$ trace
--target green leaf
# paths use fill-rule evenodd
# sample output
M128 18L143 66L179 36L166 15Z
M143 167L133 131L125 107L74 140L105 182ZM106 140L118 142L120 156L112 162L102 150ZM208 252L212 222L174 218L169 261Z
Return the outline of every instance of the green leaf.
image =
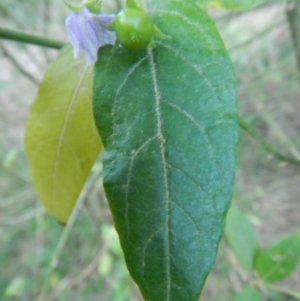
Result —
M8 286L6 287L4 295L10 299L18 297L20 297L25 294L24 293L25 288L26 284L26 280L22 277L21 276L17 276L11 280Z
M83 7L80 3L79 5L67 2L66 0L65 2L66 6L73 12L80 12L82 9Z
M2 164L5 169L11 169L14 164L17 158L19 150L17 150L19 149L15 147L11 149L5 154Z
M84 0L79 4L75 4L65 1L66 6L72 11L74 12L78 12L82 10L84 8L82 7L87 7L90 12L97 14L101 12L101 8L102 0Z
M237 118L234 74L227 53L216 29L210 18L193 3L155 0L148 2L149 13L155 25L170 38L164 40L156 39L156 48L138 52L131 52L119 47L112 52L110 47L100 48L99 59L95 66L93 95L95 120L105 148L104 161L104 186L130 273L139 286L146 301L196 301L215 259L233 189L237 135Z
M300 230L294 234L282 240L277 244L270 248L265 250L259 254L255 262L255 267L262 279L263 279L267 282L272 282L281 280L286 278L293 272L297 265L299 260L300 254Z
M102 0L87 0L83 2L83 6L86 6L89 10L91 12L97 14L99 14L101 11Z
M271 0L203 0L197 1L197 2L201 8L213 8L231 10L247 10L265 2L269 1Z
M244 287L240 293L238 293L234 299L234 301L260 301L260 298L259 293L256 289L249 285L245 287Z
M253 265L253 260L256 253L258 249L258 244L256 236L255 231L252 225L238 208L234 206L232 206L228 213L225 231L228 240L230 245L234 252L242 267L251 272Z
M108 252L106 252L100 259L100 261L98 267L98 271L99 275L103 277L103 276L107 276L111 271L113 264L113 259L112 255Z
M66 223L81 190L101 147L101 143L94 124L92 112L92 78L91 68L87 68L83 60L74 60L71 47L65 47L48 67L39 88L37 97L31 107L27 123L25 138L25 145L32 181L40 200L50 214L62 223Z

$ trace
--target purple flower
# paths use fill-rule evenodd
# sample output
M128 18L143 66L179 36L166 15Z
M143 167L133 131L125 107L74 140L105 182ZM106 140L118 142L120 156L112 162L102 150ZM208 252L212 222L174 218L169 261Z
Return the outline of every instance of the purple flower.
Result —
M116 40L116 36L114 32L107 30L104 25L108 25L115 16L114 14L100 14L98 15L92 14L85 6L82 11L73 13L66 19L65 23L68 36L70 41L74 48L74 57L78 59L80 48L83 52L86 60L87 66L97 61L97 54L98 50L101 46L108 45L113 45Z

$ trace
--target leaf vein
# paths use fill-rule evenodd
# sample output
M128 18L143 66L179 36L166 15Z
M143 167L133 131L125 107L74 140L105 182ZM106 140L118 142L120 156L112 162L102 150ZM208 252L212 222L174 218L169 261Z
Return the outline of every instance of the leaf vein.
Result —
M86 66L81 74L77 84L72 95L69 107L67 111L61 131L59 137L59 141L56 150L53 169L53 175L55 176L57 172L59 160L59 158L61 151L63 140L70 116L74 107L79 92L82 86L82 83L84 79L88 69ZM50 204L51 202L52 206L55 200L55 195L56 179L54 176L52 186L53 184L51 199Z
M142 249L143 252L142 261L143 275L144 273L144 272L146 265L145 258L147 250L149 244L158 233L164 229L164 226L162 226L157 229L157 230L153 232L147 240L144 247Z
M41 142L37 145L36 145L34 153L32 155L32 161L35 161L35 159L38 154L43 148L44 145L51 141L55 141L59 139L57 137L53 137L48 139L47 139ZM62 144L65 143L70 150L73 155L75 163L77 164L77 168L79 169L80 162L77 157L76 154L73 149L70 143L63 137L62 140ZM54 173L53 175L55 175Z
M57 106L53 108L48 109L38 116L39 117L30 124L35 125L42 119L43 122L43 120L46 116L53 113L57 113L59 111L67 110L68 109L68 105L63 105L61 106ZM27 135L28 139L29 138L34 135Z
M136 72L137 69L142 63L144 61L148 58L146 57L145 57L140 60L134 65L131 68L125 76L122 82L116 90L116 94L113 103L112 113L112 117L113 119L115 114L116 108L117 99L119 95L119 94L123 88L124 88L130 77L132 75Z
M200 186L202 185L197 184L186 172L179 168L169 163L168 162L168 167L172 168L173 169L179 173L183 174L199 191L212 201L213 201L212 197Z
M194 119L192 115L191 115L180 107L165 100L163 100L163 102L176 110L192 122L204 136L209 147L209 154L212 159L214 156L214 149L206 132L204 127L203 127Z
M176 11L170 11L172 10L167 11L163 10L159 10L155 13L162 15L169 15L181 18L185 23L192 27L198 32L200 33L200 35L205 37L210 47L209 48L213 55L217 54L216 53L216 50L213 44L212 45L212 41L210 38L206 33L206 32L201 29L197 24L193 22L189 19Z
M148 52L152 76L154 92L155 100L155 108L157 120L157 131L158 139L160 147L160 151L163 168L163 173L165 190L166 204L165 211L166 209L166 222L165 222L167 242L166 250L167 258L166 270L167 276L167 282L166 301L170 301L170 293L171 287L170 282L171 270L170 263L170 224L170 196L168 179L168 175L167 164L165 154L165 146L164 148L165 140L162 131L162 120L160 104L161 98L158 85L155 62L154 61L154 55L152 50L148 48Z
M173 199L171 202L179 208L187 217L193 225L196 231L197 235L197 242L200 247L200 243L199 236L200 230L198 228L196 223L187 211L180 205L175 201Z
M147 140L136 150L132 150L133 152L132 157L131 155L129 169L127 177L127 182L125 186L125 208L126 226L127 236L128 238L129 228L129 220L128 216L129 206L129 194L130 184L132 172L133 164L135 159L145 147L155 139L157 138L157 135L155 135Z
M200 68L196 65L192 64L188 59L176 50L173 48L165 44L160 41L156 41L157 44L171 51L182 60L190 67L197 72L202 79L203 77L205 81L207 86L212 90L213 94L218 100L220 103L221 101L221 100L218 94L217 92L216 94L216 90L209 79L204 75L204 73L203 69L210 65L211 63L203 67L202 69Z

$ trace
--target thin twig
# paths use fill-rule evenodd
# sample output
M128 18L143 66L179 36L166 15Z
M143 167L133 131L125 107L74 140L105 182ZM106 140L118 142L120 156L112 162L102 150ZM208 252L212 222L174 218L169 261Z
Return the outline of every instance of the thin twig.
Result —
M37 79L29 72L23 67L21 63L19 63L15 57L8 51L6 49L3 45L0 45L0 48L4 56L10 60L10 61L20 73L21 73L35 85L39 85L39 83Z
M300 17L298 11L299 5L298 1L289 1L286 8L286 13L289 25L295 53L297 63L297 67L299 75L300 75Z
M300 153L299 151L292 141L289 138L283 130L281 126L279 124L268 112L264 112L264 113L262 116L262 117L268 124L272 129L278 140L285 145L289 152L295 159L300 160ZM256 105L255 105L256 107L258 106Z
M49 300L57 300L58 297L66 290L79 285L87 279L97 268L98 267L100 258L107 252L107 244L104 244L101 249L88 266L74 279L67 280L62 283L53 294L54 295L50 296Z
M234 268L228 271L229 278L236 292L240 291L245 282L246 284L247 282L249 277L248 276L243 270L240 266L236 257L232 250L228 247L230 245L226 246L226 250L227 256L231 265Z
M17 216L9 218L4 218L0 219L0 225L3 224L6 226L12 226L16 225L29 221L38 216L43 215L45 214L45 210L42 208L36 208L22 215Z
M244 130L262 146L266 151L270 153L276 158L281 161L289 163L293 165L297 165L300 166L300 161L294 158L289 157L284 155L279 152L270 144L256 131L251 127L240 117L239 119L239 123L240 127Z
M73 210L70 217L68 222L60 238L59 242L55 251L53 254L49 269L43 284L41 292L38 298L38 301L47 301L47 297L49 286L51 276L54 270L58 267L61 254L72 231L76 221L80 213L81 209L91 190L94 186L96 182L99 178L102 172L102 168L99 172L95 173L92 177L87 183L83 189Z
M270 284L264 283L266 284L264 284L266 288L270 290L279 292L280 293L294 298L298 300L300 300L300 293L298 292L283 288L281 288L277 286Z
M4 14L6 19L9 20L13 20L13 22L17 28L23 28L24 30L24 24L16 15L15 11L13 10L9 10L4 6L6 5L2 5L1 8L1 9ZM44 64L37 60L37 56L36 53L34 53L32 48L28 47L26 47L26 53L30 59L33 64L39 69L44 68Z
M49 33L49 31L48 29L51 19L50 13L51 9L51 5L50 0L44 0L42 4L43 6L43 32L46 37ZM43 53L45 58L48 64L51 60L48 53L46 48L43 48Z
M0 28L0 38L15 41L31 44L37 45L39 46L51 48L56 49L60 49L66 44L63 42L59 41L28 33L13 30L4 28Z
M245 41L242 42L229 48L228 52L231 53L239 49L247 46L252 43L257 41L259 39L264 37L274 30L278 28L278 27L286 22L284 21L286 20L282 19L271 25L266 28L260 32L256 34L255 34L250 38Z
M124 4L122 0L116 0L117 11L118 11L122 9Z

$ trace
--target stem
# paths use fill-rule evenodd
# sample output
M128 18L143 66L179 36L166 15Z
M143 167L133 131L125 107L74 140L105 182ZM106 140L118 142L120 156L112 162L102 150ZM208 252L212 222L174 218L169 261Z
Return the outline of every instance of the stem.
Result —
M249 44L250 44L257 41L259 39L264 37L274 30L278 28L280 25L284 24L285 20L283 19L282 19L267 27L263 30L260 32L256 34L254 34L254 36L248 39L247 40L233 46L234 47L229 48L229 53L231 53L244 47L249 46Z
M66 44L63 42L46 38L40 36L27 33L4 28L0 28L0 38L15 41L32 44L55 49L60 49Z
M7 19L9 19L14 20L14 24L19 28L22 28L23 24L22 23L16 16L12 10L9 10L4 6L2 4L1 9ZM43 68L44 68L44 64L41 64L41 62L37 60L36 55L37 54L32 52L32 48L27 48L27 50L26 52L29 58L32 62L39 70Z
M244 130L262 146L266 151L270 153L276 158L281 161L282 161L295 165L300 165L300 161L294 158L288 157L284 155L279 152L270 144L256 131L251 127L240 117L239 118L239 126Z
M43 33L46 37L49 31L48 29L51 19L51 5L50 0L44 0L42 4L43 10L43 18L42 25ZM47 63L49 64L51 60L48 53L48 49L44 48L43 51L44 56Z
M21 73L35 85L39 85L39 83L37 79L20 64L16 58L7 50L6 49L5 47L0 45L0 49L5 57L7 57L19 72Z
M287 18L289 23L290 30L293 42L294 49L297 63L298 72L300 75L300 36L299 32L300 26L300 17L298 12L299 4L294 2L295 1L290 1L287 6L286 11Z
M276 291L283 294L290 296L298 300L300 300L300 293L287 289L274 286L274 285L269 284L265 284L265 287L269 289L270 290Z
M102 248L101 249L90 264L74 279L68 279L68 277L67 276L64 280L63 278L61 282L57 287L57 288L54 292L48 299L48 301L57 300L64 291L73 287L77 286L77 287L81 285L83 281L84 281L96 270L98 265L101 258L107 251L108 247L106 243L102 246Z
M129 7L127 8L132 7L134 8L139 7L138 2L135 0L127 0L126 3L126 7Z
M47 296L49 288L50 280L52 274L59 264L60 257L63 250L65 246L77 219L81 211L83 205L95 183L99 178L102 172L102 168L100 171L95 174L91 176L91 178L84 187L78 199L72 212L68 222L60 238L59 242L55 251L53 254L49 269L45 279L39 296L37 301L44 301L48 300Z
M122 0L116 0L117 11L120 11L123 7L123 5Z

